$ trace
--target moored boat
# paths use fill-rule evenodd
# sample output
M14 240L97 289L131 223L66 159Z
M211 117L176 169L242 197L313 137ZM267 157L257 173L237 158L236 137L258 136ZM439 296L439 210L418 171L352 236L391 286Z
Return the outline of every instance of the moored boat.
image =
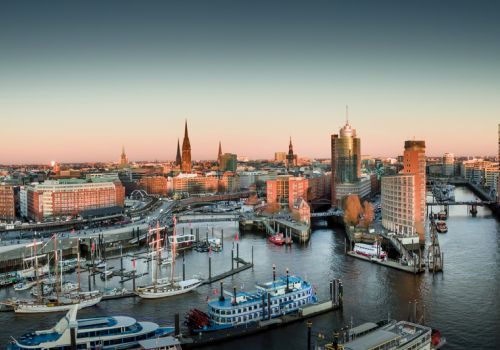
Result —
M271 235L269 238L269 240L270 242L276 245L278 245L280 246L285 244L285 239L282 233L278 233L274 235Z
M406 321L384 320L375 323L371 322L365 323L355 327L342 329L334 333L334 339L333 343L326 344L323 349L329 350L350 349L376 349L399 350L411 349L418 350L432 350L440 348L445 342L445 339L440 336L435 336L434 330L426 326Z
M270 319L284 315L298 312L300 308L317 302L313 287L310 283L297 276L289 276L288 271L286 275L265 283L256 284L256 290L251 292L237 292L235 287L233 293L225 292L221 282L221 289L219 298L208 300L208 313L196 309L190 310L186 322L192 333L209 332L257 322Z
M14 285L14 290L17 291L22 291L27 290L33 287L36 283L36 281L32 281L27 280L19 282L18 283Z
M442 221L437 221L436 224L436 230L440 233L446 233L448 231L446 223Z
M382 248L378 242L376 242L373 244L355 243L353 250L353 252L359 255L365 256L369 258L373 258L384 259L388 256L386 252L382 250Z
M150 339L167 336L173 332L173 327L161 327L157 324L152 322L138 322L133 318L125 316L99 317L76 320L78 307L74 306L68 312L52 329L31 332L27 333L16 339L13 338L7 348L8 350L35 349L44 349L51 350L70 349L73 343L75 349L103 349L107 350L116 349L123 349L137 347L140 341Z
M155 299L167 297L186 293L196 288L201 285L202 281L197 278L190 279L182 281L177 281L175 277L175 261L177 244L176 237L176 221L174 216L174 229L172 237L170 256L171 274L170 279L163 279L159 278L161 263L162 265L161 252L161 248L160 229L158 225L156 229L152 229L151 231L156 231L156 239L150 242L150 244L155 250L153 261L155 265L153 268L152 284L147 286L141 287L136 289L136 294L143 299Z
M70 293L58 298L44 298L40 300L19 300L14 307L14 311L17 313L44 313L68 311L75 305L79 309L81 309L93 306L99 303L102 298L102 294L98 291L92 291L90 292L86 292Z

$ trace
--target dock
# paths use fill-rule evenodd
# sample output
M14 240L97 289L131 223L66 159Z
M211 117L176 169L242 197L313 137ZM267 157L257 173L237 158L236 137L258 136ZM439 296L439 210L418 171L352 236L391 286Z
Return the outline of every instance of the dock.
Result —
M356 254L356 253L352 251L348 251L346 254L352 257L373 263L384 266L415 274L418 273L423 272L418 266L414 265L410 266L408 265L404 265L399 262L395 260L390 260L372 259L368 257L362 255Z

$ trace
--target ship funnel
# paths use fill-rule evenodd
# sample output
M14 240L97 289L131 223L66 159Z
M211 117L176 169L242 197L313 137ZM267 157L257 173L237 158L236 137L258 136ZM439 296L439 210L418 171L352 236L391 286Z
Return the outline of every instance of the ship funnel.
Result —
M223 302L225 300L224 296L223 292L224 294L223 287L223 282L220 282L220 294L219 301Z

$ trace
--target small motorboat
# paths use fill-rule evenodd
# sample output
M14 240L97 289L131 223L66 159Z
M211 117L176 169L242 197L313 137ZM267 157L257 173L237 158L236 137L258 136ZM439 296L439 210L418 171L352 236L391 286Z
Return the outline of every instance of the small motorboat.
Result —
M285 238L284 238L282 233L278 233L269 237L269 241L274 244L280 246L285 244Z
M36 281L22 281L24 282L20 282L14 285L14 290L17 291L22 291L27 290L33 287L36 283Z

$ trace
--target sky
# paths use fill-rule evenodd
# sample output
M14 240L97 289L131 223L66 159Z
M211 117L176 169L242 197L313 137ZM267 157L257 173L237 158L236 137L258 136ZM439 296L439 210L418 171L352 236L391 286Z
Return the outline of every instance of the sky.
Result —
M451 152L460 155L495 155L497 151L497 125L500 121L500 3L496 1L282 1L35 1L0 2L0 163L117 161L123 144L130 160L160 160L175 159L177 139L182 141L184 121L188 120L193 159L216 159L220 139L223 151L253 158L272 158L275 151L287 151L290 135L299 157L330 157L330 138L345 122L345 106L349 104L349 120L361 139L362 153L377 156L395 156L402 153L405 139L424 139L430 156Z

